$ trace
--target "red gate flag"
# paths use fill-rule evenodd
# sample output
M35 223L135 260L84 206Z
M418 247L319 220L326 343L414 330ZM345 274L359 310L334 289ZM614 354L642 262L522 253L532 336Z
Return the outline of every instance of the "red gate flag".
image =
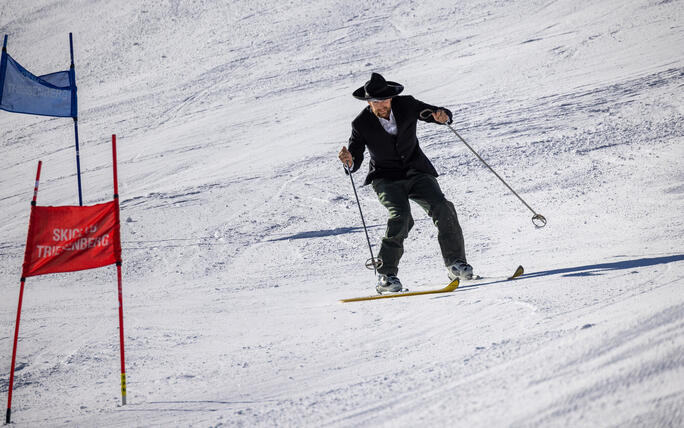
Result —
M88 206L36 206L42 161L38 162L36 177L29 221L29 227L22 273L15 326L8 394L6 424L11 423L11 408L20 319L26 277L52 273L76 271L116 264L117 270L119 313L119 329L121 372L121 385L122 405L126 405L126 377L125 366L121 258L120 223L116 149L116 136L112 135L114 198L111 202Z
M118 219L118 200L90 206L32 206L22 277L26 277L52 273L77 271L110 265L121 261L120 226Z

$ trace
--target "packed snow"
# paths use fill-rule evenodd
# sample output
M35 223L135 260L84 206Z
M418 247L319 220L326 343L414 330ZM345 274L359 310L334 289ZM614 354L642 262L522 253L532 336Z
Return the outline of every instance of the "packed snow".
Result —
M115 267L28 278L24 295L12 411L13 426L512 426L615 426L684 427L684 3L680 0L609 0L319 1L105 1L7 0L0 3L0 36L8 34L8 53L35 75L69 69L68 32L74 35L84 202L92 205L112 198L111 134L117 134L121 204L128 404L121 406L116 278ZM549 223L543 230L532 226L532 213L444 126L419 124L420 145L441 174L438 182L459 213L470 263L484 280L463 283L454 293L342 304L340 299L374 294L375 277L363 265L369 254L353 191L337 157L363 104L350 95L376 71L404 85L406 94L453 110L457 132ZM43 160L38 205L78 204L73 120L0 113L0 382L0 399L6 400L21 269L36 165ZM448 282L431 220L414 204L415 221L398 274L409 290L440 288ZM369 185L357 190L376 252L388 217ZM515 281L502 281L521 263L527 274ZM359 184L368 164L354 176Z

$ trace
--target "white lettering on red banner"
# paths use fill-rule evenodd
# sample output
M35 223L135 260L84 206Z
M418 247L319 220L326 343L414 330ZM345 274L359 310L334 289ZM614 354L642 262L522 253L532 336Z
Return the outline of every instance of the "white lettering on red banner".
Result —
M27 250L25 255L23 277L51 273L81 270L113 264L120 260L120 244L117 200L108 203L89 206L33 207L31 217Z

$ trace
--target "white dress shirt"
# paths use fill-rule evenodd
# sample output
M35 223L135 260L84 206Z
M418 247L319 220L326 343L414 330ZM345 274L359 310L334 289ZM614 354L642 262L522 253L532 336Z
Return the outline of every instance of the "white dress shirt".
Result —
M389 134L393 135L397 135L398 131L397 130L397 126L393 111L390 111L390 116L389 120L385 119L381 117L377 116L380 122L383 127Z

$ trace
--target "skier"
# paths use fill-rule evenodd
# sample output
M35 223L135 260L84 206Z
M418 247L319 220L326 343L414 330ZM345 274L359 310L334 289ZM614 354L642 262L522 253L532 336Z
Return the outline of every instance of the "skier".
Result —
M378 256L383 265L377 269L378 275L376 288L378 292L400 292L403 287L397 275L399 262L404 252L403 242L414 224L410 209L409 199L415 201L427 212L438 229L438 240L450 280L472 278L473 270L466 259L463 235L454 206L443 194L436 179L438 174L419 146L416 131L417 119L430 123L451 123L452 113L447 109L426 104L410 96L398 96L404 89L402 85L395 82L387 81L379 73L372 73L370 80L352 93L355 98L368 102L368 106L352 121L352 131L348 147L342 147L338 157L352 173L358 170L363 162L365 147L370 153L369 170L363 185L371 184L381 203L389 212L387 227ZM421 117L423 110L430 110L432 114Z

